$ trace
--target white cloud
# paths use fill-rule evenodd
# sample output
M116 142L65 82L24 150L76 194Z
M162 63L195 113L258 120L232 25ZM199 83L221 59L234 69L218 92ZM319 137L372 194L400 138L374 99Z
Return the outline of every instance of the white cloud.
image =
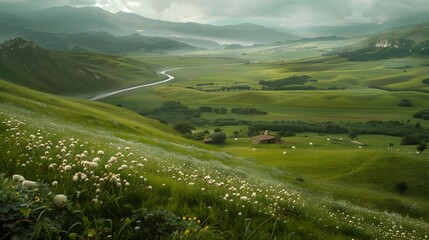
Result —
M358 10L354 10L351 15L345 16L344 19L344 23L349 24L370 23L373 22L371 19L365 16L364 16L362 12Z
M379 23L397 20L401 18L429 12L428 0L301 0L55 0L0 0L0 10L17 8L17 11L33 10L55 6L69 5L74 6L98 6L112 12L123 11L131 11L146 17L172 21L194 21L206 23L237 23L241 21L250 21L273 26L304 26L327 25L339 25L370 22Z

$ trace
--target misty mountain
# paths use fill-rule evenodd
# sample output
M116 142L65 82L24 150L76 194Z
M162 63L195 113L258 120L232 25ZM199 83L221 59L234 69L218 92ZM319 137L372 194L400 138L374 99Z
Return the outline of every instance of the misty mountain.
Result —
M34 42L42 47L55 50L66 50L95 51L104 53L117 54L139 51L148 52L186 51L192 50L196 50L197 48L184 43L164 38L143 36L136 33L125 36L115 36L109 33L100 31L96 31L78 32L70 33L54 31L52 28L48 28L51 32L47 32L45 28L40 23L34 22L25 18L5 13L0 12L0 40L2 41L19 37L27 39Z
M371 35L366 39L355 45L340 49L334 50L333 54L337 54L350 60L362 61L391 58L400 57L405 57L411 55L429 55L429 22L427 23L393 28L382 32Z
M100 8L90 7L75 8L71 7L56 7L47 9L23 14L22 16L31 20L38 26L33 26L31 30L43 31L60 33L69 32L103 31L116 35L129 35L137 32L143 35L150 36L168 37L173 35L185 38L203 39L221 42L254 43L268 43L299 38L296 36L288 33L280 32L264 27L252 24L244 24L220 26L215 26L206 24L192 23L179 23L149 19L132 13L119 12L115 14L106 11Z
M367 36L388 30L400 26L406 26L419 24L423 24L429 21L429 15L425 14L417 14L411 17L402 18L394 21L390 21L383 23L365 23L349 25L339 26L319 26L309 27L298 29L294 31L289 31L296 34L304 36L329 36L333 35L337 36L350 38L357 37Z

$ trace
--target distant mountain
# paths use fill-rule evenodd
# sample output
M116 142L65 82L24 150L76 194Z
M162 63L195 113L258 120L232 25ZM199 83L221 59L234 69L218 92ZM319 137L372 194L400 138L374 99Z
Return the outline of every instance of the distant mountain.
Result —
M337 36L350 38L366 36L379 33L400 26L407 26L412 25L423 24L429 21L429 15L426 13L422 14L417 14L410 17L400 19L383 23L366 23L349 25L339 26L318 26L303 28L294 30L289 30L289 32L304 36L329 36L333 35Z
M20 37L15 39L6 41L0 45L0 78L18 84L38 90L53 93L58 93L88 92L91 90L111 88L119 85L117 82L71 59L59 52L47 50L39 47L32 42L26 41Z
M33 41L40 46L50 49L59 50L69 50L92 51L115 54L125 53L138 51L151 52L182 51L196 50L197 48L184 43L164 38L143 36L136 33L130 35L117 37L106 32L99 31L77 32L68 33L64 32L55 32L54 29L41 27L43 24L35 22L31 23L28 19L0 12L0 40L4 41L8 39L20 37ZM41 31L43 28L54 32Z
M144 35L149 36L168 37L172 35L187 38L211 40L223 43L268 43L299 38L296 36L288 33L280 32L264 27L252 24L244 24L221 26L217 26L195 23L179 23L149 19L132 13L119 12L115 14L106 11L100 8L90 7L75 8L71 7L55 7L39 11L27 13L23 16L31 20L38 26L33 26L31 30L43 31L59 33L66 33L93 31L101 31L108 32L115 35L129 35L137 32Z
M295 40L289 40L281 42L277 42L272 45L285 44L295 43L304 42L309 42L326 41L337 41L344 40L348 39L344 37L332 36L328 36L324 37L307 38L303 38Z
M395 28L390 29L386 31L371 35L365 40L355 45L341 49L334 50L331 54L337 54L350 60L361 61L401 57L405 57L411 55L429 55L429 22L423 24L413 25Z
M116 37L108 33L96 31L97 32L86 32L74 33L65 35L60 39L59 43L62 44L61 49L66 49L84 51L92 51L116 54L140 51L147 52L161 52L172 51L195 50L198 48L183 43L164 38L142 36L136 33L131 35L120 37Z

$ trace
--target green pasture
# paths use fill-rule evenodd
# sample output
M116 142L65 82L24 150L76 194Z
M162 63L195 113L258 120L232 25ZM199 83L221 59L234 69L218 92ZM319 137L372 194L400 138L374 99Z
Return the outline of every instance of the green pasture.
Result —
M293 152L282 145L251 146L248 139L229 139L224 146L212 146L185 139L167 125L145 118L125 109L101 103L51 95L31 90L2 81L0 87L1 124L0 147L0 164L3 174L0 186L6 199L16 196L28 209L26 218L18 214L16 220L23 219L34 226L35 236L65 236L74 232L79 238L89 238L95 234L99 240L112 235L115 240L137 233L138 223L151 215L136 216L132 211L144 208L151 212L162 208L172 213L175 219L190 219L196 222L176 232L177 238L198 239L266 239L273 238L288 239L353 239L380 238L395 224L402 224L404 235L401 239L424 236L428 228L425 222L427 206L421 203L423 196L416 193L414 182L422 181L423 187L428 183L422 176L424 161L411 157L416 162L410 175L399 174L411 186L403 196L388 190L378 205L370 205L358 195L371 191L363 191L364 180L349 178L345 172L334 167L344 166L352 172L352 167L327 159L332 166L325 166L321 169L332 174L314 174L316 167L311 167L309 156L318 154L314 148L327 149L321 156L333 156L329 150L349 151L356 152L356 157L350 157L350 165L361 166L356 159L367 155L358 155L360 150L348 143L334 147L326 144L326 136L310 135L285 139L294 143L304 162L301 168L282 161L284 149L293 158ZM27 179L41 183L38 201L34 201L34 192L19 188L11 179L12 174L21 174ZM48 192L67 195L69 200L64 210L53 208L52 197ZM88 161L98 156L102 166L89 170L76 154L85 154ZM383 171L376 188L391 185L387 171ZM377 178L382 167L390 166L388 162L382 162L374 171L367 173ZM104 166L115 153L120 161L107 168ZM73 175L89 175L88 181L73 181ZM121 177L121 185L112 185L112 176ZM412 202L417 210L409 208L404 210L401 205ZM397 205L392 205L390 201L383 202L386 197L395 199ZM348 224L352 217L361 219L353 224ZM383 138L379 140L393 141L396 147L398 140ZM306 140L315 141L311 149ZM295 180L296 176L303 176L303 182ZM103 150L104 156L97 155L98 150ZM98 180L103 177L109 179L103 183ZM165 224L164 220L157 219L156 223ZM71 170L66 170L64 163L70 165ZM382 226L379 222L391 219ZM368 148L375 144L368 140ZM58 187L53 185L53 181L59 181ZM131 167L123 170L123 164ZM48 165L56 164L53 170ZM361 177L362 171L355 171ZM257 153L260 158L250 154ZM386 209L395 213L386 213ZM28 203L25 196L30 196Z
M429 197L429 186L426 180L429 176L429 169L428 152L417 154L415 146L404 146L400 145L401 138L378 135L367 135L359 136L358 142L351 142L346 135L319 135L312 133L305 133L292 137L283 137L283 144L261 144L257 145L251 144L251 138L229 138L225 145L219 146L219 150L238 155L262 164L287 171L297 178L304 179L303 184L314 185L314 190L331 192L340 196L347 196L354 201L362 201L369 205L377 203L379 207L383 206L387 208L391 207L385 199L398 197L395 187L399 182L406 182L409 188L404 196L409 197L411 202L417 204L424 209L429 207L426 201ZM291 179L286 174L283 179Z
M186 67L169 72L176 77L172 82L145 89L139 89L109 97L100 101L116 105L120 104L125 107L133 110L144 109L152 109L158 107L165 101L179 101L192 108L198 108L202 106L231 108L236 107L254 107L269 113L265 116L244 116L229 114L220 116L215 114L203 114L204 118L212 119L226 117L232 117L238 119L265 120L341 121L396 120L413 121L413 114L429 105L429 96L421 91L429 90L429 85L422 83L428 72L428 67L423 65L426 59L414 57L410 58L364 62L353 62L337 57L316 57L285 62L249 62L249 64L223 65L241 61L233 58L218 57L213 53L210 57L197 55L185 56L132 56L148 62L153 61L160 65L165 64L169 67ZM261 91L260 80L273 80L289 77L294 75L308 75L318 81L305 84L320 89L316 90ZM237 86L247 86L257 90L231 91L219 91L223 87L234 87ZM408 99L412 101L413 107L406 108L397 106L402 99ZM323 90L331 87L346 88L343 90ZM381 90L368 87L391 89L396 91ZM406 69L400 68L407 65L412 65Z

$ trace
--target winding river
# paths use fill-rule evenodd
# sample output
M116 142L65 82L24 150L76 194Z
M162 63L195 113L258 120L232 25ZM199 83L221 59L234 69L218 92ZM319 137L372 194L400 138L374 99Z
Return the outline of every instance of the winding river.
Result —
M120 93L136 89L145 87L152 86L160 84L173 80L175 77L167 73L167 72L179 69L182 69L180 68L172 68L174 69L170 69L162 71L159 73L167 77L165 80L160 81L147 84L140 85L132 87L114 91L105 93L103 94L97 95L89 99L93 101L108 97Z
M190 68L212 67L228 66L235 65L240 65L244 63L231 63L231 64L211 65L205 66L201 66L183 67L168 69L160 72L158 72L166 77L168 77L164 80L147 84L140 85L123 89L113 91L97 95L89 99L93 101L101 99L124 92L137 89L140 88L152 86L168 82L174 79L175 78L174 76L167 73L168 72L181 69Z

